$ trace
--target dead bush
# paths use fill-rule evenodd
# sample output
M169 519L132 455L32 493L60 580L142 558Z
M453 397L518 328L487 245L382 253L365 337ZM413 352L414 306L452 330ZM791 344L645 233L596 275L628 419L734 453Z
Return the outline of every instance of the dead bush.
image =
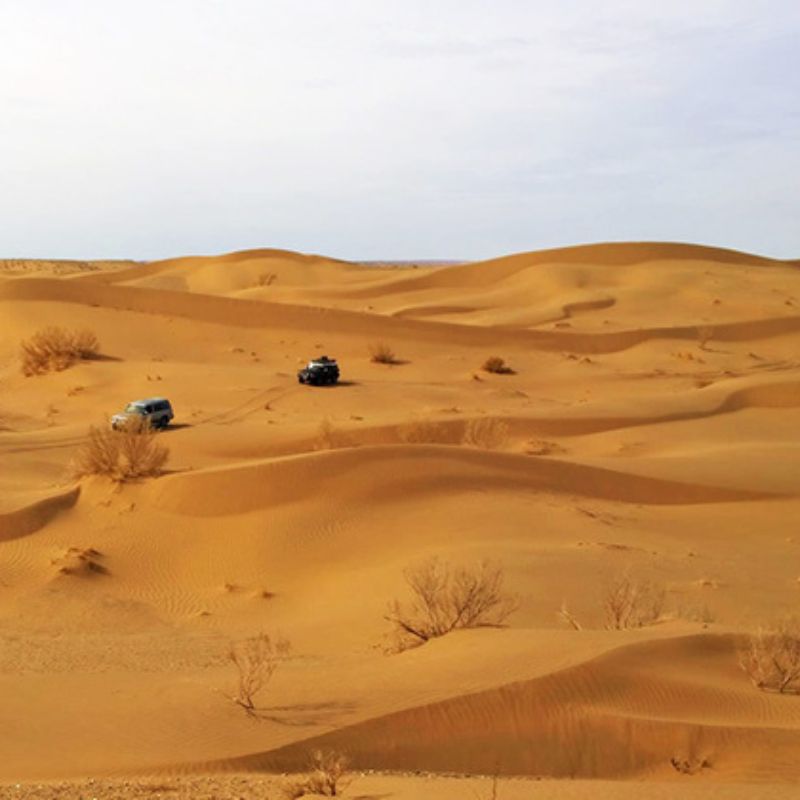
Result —
M72 348L77 357L81 359L90 359L96 356L99 352L100 347L98 338L93 331L87 329L84 329L73 332L72 336Z
M497 449L503 446L507 441L509 430L508 424L501 420L489 417L480 417L468 421L465 427L462 441L464 445L485 449Z
M397 358L392 348L386 342L374 342L369 347L371 362L385 364L393 364L397 363Z
M256 285L260 287L267 287L272 285L277 279L277 274L269 272L271 273L263 273L258 276L257 280Z
M335 751L315 750L311 755L308 773L297 780L291 781L284 786L284 795L291 800L307 795L314 795L328 797L341 796L350 782L347 775L348 761L344 755Z
M393 601L385 618L393 625L394 648L400 650L419 645L457 629L502 625L518 605L517 597L503 591L503 573L500 567L485 561L473 566L456 568L435 558L409 568L403 573L412 595L411 600L404 603Z
M63 371L80 359L91 359L99 353L99 342L95 334L90 330L68 331L60 327L50 326L39 331L20 343L20 351L21 369L24 375L29 376L37 375L52 371Z
M557 616L574 630L579 631L583 630L582 626L575 616L569 609L565 600L562 604L561 607L557 613Z
M132 419L123 430L102 429L94 427L90 428L88 437L79 450L73 464L73 471L76 478L94 475L105 476L117 482L122 482L147 477L155 477L161 473L169 457L168 449L156 441L156 433L146 419L136 420Z
M481 368L483 371L495 374L514 374L514 370L508 365L502 357L496 356L491 356L484 362Z
M709 341L714 337L715 331L714 327L710 325L701 325L696 328L696 333L698 341L698 345L700 349L706 350Z
M256 715L256 697L270 680L280 663L290 651L290 642L281 638L272 638L266 632L257 635L231 644L229 651L229 658L236 668L237 676L237 686L235 694L230 698L250 715Z
M741 667L748 675L756 687L765 691L775 691L779 693L800 693L800 620L792 617L781 621L770 630L763 630L750 637L746 647L739 654Z
M625 574L613 581L607 589L603 603L605 615L605 628L609 630L624 630L642 627L656 622L662 614L665 596L664 589L647 581L635 580Z

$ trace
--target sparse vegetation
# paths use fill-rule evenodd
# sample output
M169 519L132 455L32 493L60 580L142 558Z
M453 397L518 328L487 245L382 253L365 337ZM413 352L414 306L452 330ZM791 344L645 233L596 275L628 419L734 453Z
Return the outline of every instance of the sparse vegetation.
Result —
M411 591L412 599L404 603L393 601L385 618L393 625L394 649L404 650L459 629L501 626L518 606L517 597L504 591L502 569L486 561L470 567L455 567L434 558L406 569L405 579Z
M739 654L741 667L748 675L755 686L765 691L774 691L780 693L800 693L800 621L796 618L787 618L776 624L771 630L761 631L750 637L746 647Z
M635 580L624 574L615 580L608 586L603 603L605 615L605 628L609 630L624 630L643 627L657 621L661 616L663 610L665 595L664 589L648 581Z
M270 637L267 632L230 644L229 657L237 671L237 689L231 699L251 716L256 714L256 697L269 682L280 663L287 655L290 649L290 644L286 639Z
M262 287L267 287L272 285L277 279L277 274L271 272L267 273L263 273L258 276L256 283L257 286Z
M376 342L369 345L370 358L373 363L389 364L389 365L397 363L396 355L392 348L385 342Z
M284 796L290 800L295 800L306 795L313 795L327 797L341 796L350 782L347 772L348 766L348 760L344 755L335 751L314 750L311 755L308 773L299 779L293 780L284 785Z
M696 328L696 332L698 341L698 345L700 349L706 350L708 342L713 338L715 331L714 327L710 325L701 325Z
M123 482L148 477L155 477L161 473L169 457L169 449L155 441L156 434L147 419L133 419L120 431L90 427L88 438L78 451L73 466L73 472L76 477L82 477L95 475L107 477L116 482Z
M29 376L38 375L53 371L61 371L68 368L77 361L95 358L99 352L100 345L96 335L90 330L69 331L52 325L39 331L20 343L20 351L21 369L24 375Z
M514 374L515 371L508 365L502 357L496 356L491 356L484 362L481 368L483 371L495 374Z
M497 449L503 446L507 440L509 431L509 425L501 420L489 417L482 417L469 420L465 427L462 440L465 445L484 449Z
M579 631L583 629L582 626L568 608L565 600L557 613L558 617L574 630Z

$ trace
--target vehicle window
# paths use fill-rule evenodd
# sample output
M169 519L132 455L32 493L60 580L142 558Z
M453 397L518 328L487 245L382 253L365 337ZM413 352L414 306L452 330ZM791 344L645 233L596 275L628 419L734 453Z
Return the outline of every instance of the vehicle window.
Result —
M142 414L143 410L141 406L134 403L130 403L125 409L125 413L131 413Z

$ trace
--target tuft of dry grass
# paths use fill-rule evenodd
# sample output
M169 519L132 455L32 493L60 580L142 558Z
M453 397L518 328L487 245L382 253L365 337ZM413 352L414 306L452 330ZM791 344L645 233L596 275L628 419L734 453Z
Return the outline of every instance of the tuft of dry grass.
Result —
M780 621L769 630L763 630L750 637L746 647L739 654L740 665L748 675L755 686L765 691L774 691L780 693L800 693L800 620L791 617Z
M269 637L268 633L261 633L255 636L230 644L229 658L236 668L237 676L237 686L235 694L231 696L232 700L250 715L256 715L256 697L269 682L280 663L288 655L291 646L287 639Z
M146 419L132 419L122 430L102 429L95 427L90 428L88 437L79 450L73 463L73 474L77 477L96 475L107 477L116 482L121 482L160 475L169 457L169 449L157 443L155 431Z
M502 357L496 356L489 356L483 364L481 368L483 371L495 374L514 374L515 371L508 365Z
M663 588L648 581L636 580L624 575L614 580L608 587L603 602L605 617L605 629L610 630L624 630L643 627L654 623L662 616L665 598L665 592Z
M508 439L509 427L507 423L499 419L488 417L481 417L469 420L466 425L462 439L464 445L490 450L502 447Z
M384 342L373 342L369 347L370 358L373 363L390 364L388 365L397 364L397 357L391 346Z
M401 651L447 634L457 629L501 626L518 607L518 597L503 590L503 573L500 567L485 561L473 566L455 568L434 558L406 569L404 576L413 596L405 603L394 600L390 605L385 619L393 625L394 649Z
M271 272L267 273L263 273L258 276L256 283L257 286L262 287L267 287L272 285L277 279L277 274Z
M290 800L295 800L306 795L329 797L341 796L349 783L348 772L348 759L342 754L335 751L314 750L311 755L308 773L297 780L291 781L284 785L283 790L284 796Z
M96 357L100 348L99 342L95 334L89 330L68 331L60 327L50 326L39 331L20 343L20 353L21 369L24 375L29 376L38 375L53 371L61 371L68 368L77 361Z
M583 630L582 626L575 616L569 609L565 601L563 601L561 607L557 613L557 616L574 630L579 631Z

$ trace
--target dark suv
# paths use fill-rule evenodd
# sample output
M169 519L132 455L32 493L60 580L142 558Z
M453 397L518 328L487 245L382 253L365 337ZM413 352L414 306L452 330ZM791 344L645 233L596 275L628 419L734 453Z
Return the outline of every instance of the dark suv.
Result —
M299 383L304 384L318 385L335 384L339 378L339 368L335 359L331 359L324 355L309 362L306 367L299 371L297 375Z

